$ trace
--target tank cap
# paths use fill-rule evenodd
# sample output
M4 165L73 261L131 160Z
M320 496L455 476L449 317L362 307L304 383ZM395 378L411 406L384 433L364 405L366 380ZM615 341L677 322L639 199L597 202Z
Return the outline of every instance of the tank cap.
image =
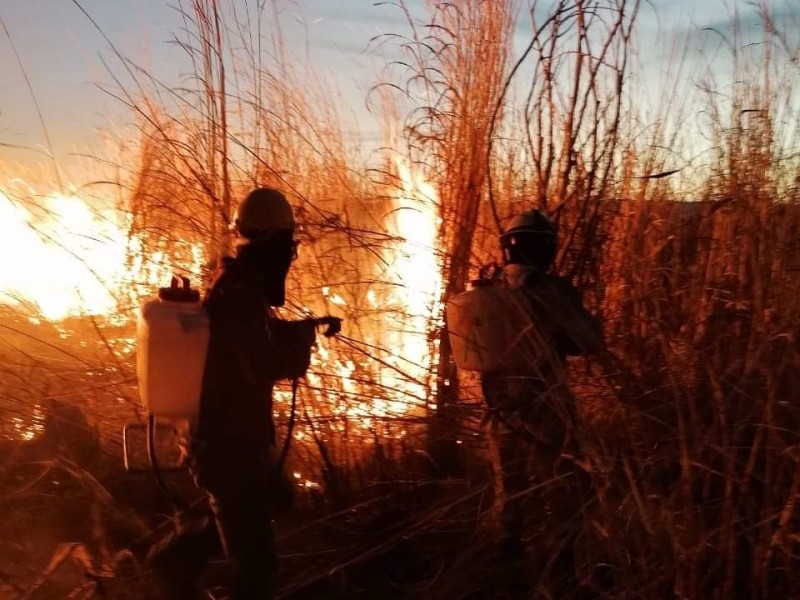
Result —
M177 277L173 276L169 287L159 288L158 297L161 300L176 302L197 302L200 298L200 294L198 290L191 288L190 282L187 277Z

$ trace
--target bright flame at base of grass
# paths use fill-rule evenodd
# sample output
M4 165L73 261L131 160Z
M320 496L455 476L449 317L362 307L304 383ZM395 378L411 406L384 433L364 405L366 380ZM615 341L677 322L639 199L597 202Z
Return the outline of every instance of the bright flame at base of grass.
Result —
M158 252L145 257L140 239L129 235L129 224L122 213L114 209L96 210L77 196L54 194L45 197L35 204L15 202L0 190L0 285L0 304L27 305L48 321L59 321L72 316L102 315L113 322L128 321L133 315L120 313L120 300L132 290L133 284L145 282L155 286L167 283L174 267L168 256ZM203 259L201 247L193 248L197 268Z
M402 186L395 192L392 208L384 224L396 241L383 250L383 263L374 266L377 283L365 291L366 308L376 314L362 332L361 349L355 351L342 342L321 340L314 353L307 382L314 401L303 405L310 418L324 422L331 433L359 432L364 443L384 434L402 440L410 431L410 423L424 415L424 407L429 404L436 350L428 335L438 316L441 287L440 267L436 252L439 223L436 191L402 160L396 167ZM0 250L6 258L0 265L0 304L16 305L32 322L52 321L59 328L67 317L102 316L109 325L123 325L134 320L140 291L149 296L172 275L173 260L165 252L147 252L137 232L130 233L130 223L125 214L113 209L99 210L74 195L51 194L34 203L12 200L11 195L0 192ZM346 313L354 300L344 289L321 288L325 304ZM193 244L183 272L199 272L207 254L201 244ZM284 415L292 395L281 389L276 394L276 409ZM120 358L129 355L136 342L125 337L123 346L113 348ZM27 439L33 435L19 423L15 434ZM298 429L294 437L307 436L309 432ZM64 332L63 341L73 337ZM75 339L82 347L88 342Z
M430 340L430 333L441 312L440 301L442 287L441 267L437 253L438 232L441 220L438 213L438 197L434 188L421 174L413 172L405 160L399 158L397 166L402 188L397 194L390 231L402 240L388 258L391 265L390 272L392 282L397 283L392 301L405 313L390 336L389 347L397 348L392 364L400 370L408 373L410 380L404 383L395 380L394 374L389 374L384 384L390 387L401 385L413 396L425 401L429 400L432 369L436 362L435 349Z

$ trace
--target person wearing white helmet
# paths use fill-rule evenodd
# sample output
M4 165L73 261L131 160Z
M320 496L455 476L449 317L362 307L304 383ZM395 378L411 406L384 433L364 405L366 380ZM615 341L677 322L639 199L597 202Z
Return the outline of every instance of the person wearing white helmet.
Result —
M598 352L603 346L602 330L598 322L584 307L577 289L567 280L550 273L557 254L557 228L541 211L533 210L514 217L499 239L503 255L502 284L508 288L520 291L529 308L536 335L520 332L520 336L530 335L526 354L512 361L515 366L502 371L482 374L481 384L484 397L490 409L489 434L494 451L495 490L501 530L501 550L515 561L524 553L523 534L527 518L536 511L535 504L547 503L549 489L546 484L533 494L525 492L554 478L570 448L569 432L574 421L574 407L566 381L566 356L571 355L586 355ZM562 490L562 496L581 497L574 489ZM566 487L576 484L567 476ZM564 507L572 504L563 500L559 503Z
M335 335L341 329L341 320L333 317L292 321L277 320L270 309L284 305L286 276L297 253L294 211L282 192L264 187L252 190L239 205L235 221L236 230L242 240L235 257L224 257L204 301L211 328L199 415L188 452L190 468L198 486L207 493L213 518L187 525L152 550L150 561L168 598L202 598L197 582L202 569L215 549L223 549L231 569L232 600L271 598L277 566L271 519L291 505L294 494L289 479L283 476L277 455L272 410L272 390L276 380L301 378L308 367L318 325L327 325L326 336Z

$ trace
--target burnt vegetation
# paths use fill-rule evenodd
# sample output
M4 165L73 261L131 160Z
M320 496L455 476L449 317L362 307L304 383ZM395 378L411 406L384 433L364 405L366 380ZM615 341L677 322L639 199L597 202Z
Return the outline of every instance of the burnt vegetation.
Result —
M285 189L300 211L302 252L290 278L287 317L330 313L345 317L345 336L322 344L299 395L295 436L288 464L301 489L298 504L278 525L282 597L547 598L798 598L800 455L797 391L800 386L800 209L798 205L798 24L763 7L731 12L729 29L676 34L659 70L657 94L636 65L652 41L637 34L639 12L653 10L637 0L430 2L426 20L413 18L402 0L383 7L406 17L406 31L373 39L369 50L393 55L368 101L386 117L388 146L368 156L346 132L350 125L332 86L288 57L275 6L208 0L178 1L185 27L174 39L194 69L179 86L163 83L114 50L112 93L129 105L139 126L138 159L119 165L117 187L137 254L164 251L189 266L193 244L203 244L208 259L231 249L228 227L235 200L256 183ZM122 471L120 430L126 421L143 420L136 389L134 355L118 346L133 328L98 317L32 324L23 305L0 307L0 427L0 596L11 598L147 598L150 588L141 560L149 544L178 518L150 478ZM600 356L569 363L577 426L572 433L591 483L591 499L567 520L538 513L525 534L529 551L524 589L509 589L509 572L492 542L494 496L479 387L473 377L455 370L437 302L412 309L396 291L410 286L391 269L403 257L402 234L388 224L394 212L425 209L438 228L434 253L442 298L459 292L498 256L497 234L511 215L530 208L544 208L560 225L559 271L580 286L589 309L602 320L608 347ZM433 187L417 191L417 208L397 208L404 189L398 155ZM184 474L168 474L169 485L187 505L199 499ZM402 344L412 328L435 361L422 365ZM282 438L289 418L289 391L283 388L276 403ZM120 311L133 311L143 288L121 291ZM575 556L568 569L555 559L566 539L574 540ZM210 264L189 274L206 283ZM538 495L548 481L536 481L529 494Z

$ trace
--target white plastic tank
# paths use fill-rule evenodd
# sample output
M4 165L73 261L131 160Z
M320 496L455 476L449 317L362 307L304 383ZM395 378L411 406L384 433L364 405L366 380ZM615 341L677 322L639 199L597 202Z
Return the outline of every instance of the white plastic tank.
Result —
M199 408L205 362L209 338L208 318L200 300L199 292L190 287L188 279L184 278L182 287L177 279L173 277L171 287L159 289L158 297L145 302L140 307L137 326L137 370L141 400L146 410L155 416L173 420L192 420L196 415Z
M452 354L457 367L464 370L486 373L526 369L539 362L546 347L544 338L536 321L530 300L521 289L511 289L490 280L478 280L471 282L471 289L451 298L446 304L446 318Z

